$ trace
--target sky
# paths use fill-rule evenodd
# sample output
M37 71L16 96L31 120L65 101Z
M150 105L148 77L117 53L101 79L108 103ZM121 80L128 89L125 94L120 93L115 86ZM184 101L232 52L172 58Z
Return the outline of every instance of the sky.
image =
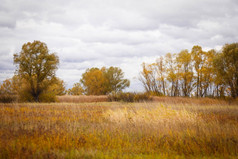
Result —
M142 85L138 79L139 73L142 69L141 65L143 62L150 63L154 62L159 56L163 56L167 53L177 53L184 49L190 50L195 45L200 45L204 50L215 49L220 50L224 44L229 43L238 42L238 0L66 0L0 0L0 82L13 76L16 68L13 64L13 54L21 52L22 44L36 40L46 43L51 53L56 52L60 60L59 68L56 73L58 77L64 80L69 88L81 79L81 76L87 68L98 67L100 68L104 66L108 67L112 66L121 68L125 74L125 77L131 81L131 85L128 91L143 91Z

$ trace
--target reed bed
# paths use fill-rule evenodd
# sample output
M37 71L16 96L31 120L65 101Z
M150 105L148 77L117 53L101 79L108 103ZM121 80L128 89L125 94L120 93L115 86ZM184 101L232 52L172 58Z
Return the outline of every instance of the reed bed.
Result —
M204 105L192 104L174 104L163 102L137 103L102 102L96 103L51 103L53 104L26 103L0 104L0 158L237 158L238 154L238 105L220 104L219 105L213 104Z

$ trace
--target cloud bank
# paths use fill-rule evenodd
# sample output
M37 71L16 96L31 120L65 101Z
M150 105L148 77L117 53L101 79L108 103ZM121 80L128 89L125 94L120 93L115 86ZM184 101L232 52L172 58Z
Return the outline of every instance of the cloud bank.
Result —
M238 0L195 0L191 1L185 0L122 0L118 1L114 0L93 0L89 1L85 0L44 0L40 1L30 0L0 0L0 81L12 77L15 67L13 64L13 53L19 53L23 44L29 41L39 40L46 43L51 52L56 52L60 59L60 66L57 75L67 83L69 87L80 80L82 74L87 68L107 66L117 66L123 69L125 73L125 77L131 79L131 87L127 90L134 91L141 91L142 87L137 78L140 70L142 62L152 62L159 56L169 52L173 53L178 52L183 49L190 49L195 45L201 45L204 49L219 48L226 43L238 42Z

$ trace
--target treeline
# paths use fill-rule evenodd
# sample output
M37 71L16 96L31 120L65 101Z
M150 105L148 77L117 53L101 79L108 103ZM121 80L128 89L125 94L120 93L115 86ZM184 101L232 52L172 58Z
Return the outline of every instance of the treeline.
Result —
M129 93L125 94L121 93L125 88L129 87L130 83L129 79L124 79L124 73L120 68L116 67L89 68L82 74L82 78L70 89L66 90L64 81L55 76L55 73L58 68L59 62L58 56L54 53L50 53L46 44L39 41L25 43L22 47L22 51L13 55L14 63L17 67L15 75L11 79L7 79L1 83L0 90L0 102L10 102L14 101L33 102L51 102L56 101L56 95L79 95L83 94L88 95L106 95L111 94L110 99L117 100L124 99L127 101L138 101L141 99L149 99L148 95L168 96L205 97L231 97L236 98L238 95L238 43L227 44L223 46L221 51L210 50L205 52L200 46L194 46L191 51L185 50L174 54L168 53L164 56L160 56L155 63L148 64L143 63L139 78L145 88L146 94L139 94Z
M46 44L42 42L37 41L25 43L22 47L21 52L13 55L14 63L17 67L15 75L10 79L6 79L0 86L0 102L11 102L15 101L32 102L52 102L56 101L56 95L62 95L66 94L77 95L83 94L92 95L104 95L108 94L112 92L119 92L121 91L130 85L130 81L124 78L124 74L120 68L116 67L109 67L111 68L102 67L101 69L95 68L87 69L79 83L75 83L72 89L66 90L65 87L65 82L55 76L55 73L58 68L59 63L59 59L56 53L50 53L48 48Z
M147 92L153 95L176 96L183 96L190 97L194 96L199 97L222 97L229 96L235 98L238 96L238 43L233 43L224 45L221 51L217 51L213 49L209 51L204 51L201 46L194 46L190 52L187 50L182 50L181 52L172 54L168 53L164 56L160 56L155 63L149 63L151 64L143 63L142 66L142 70L140 73L140 79L146 91Z
M107 68L105 67L100 68L102 69L96 68L87 69L83 74L82 77L78 82L73 85L73 87L67 90L65 82L57 77L52 77L50 80L45 78L44 83L39 83L39 86L37 86L37 79L33 78L31 80L33 81L32 86L26 79L22 78L18 75L14 75L13 77L2 82L0 86L0 102L12 102L16 101L25 102L31 102L35 101L40 102L56 102L56 96L65 95L65 94L72 95L107 95L111 93L116 94L126 88L129 87L130 83L129 79L124 79L124 74L120 68L116 67L111 67ZM33 92L38 90L40 92L38 97L36 99L36 93Z

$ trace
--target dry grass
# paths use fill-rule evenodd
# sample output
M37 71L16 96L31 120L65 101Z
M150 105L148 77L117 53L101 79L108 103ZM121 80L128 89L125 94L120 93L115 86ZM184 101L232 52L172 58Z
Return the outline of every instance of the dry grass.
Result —
M204 98L199 98L173 97L159 97L153 96L152 99L153 102L165 103L174 104L183 104L202 105L220 105L233 104L238 105L238 99L236 100L227 100L227 101L222 99ZM105 102L109 101L108 96L106 95L98 95L100 96L92 95L88 95L90 96L84 95L80 95L76 96L70 95L65 95L63 96L57 96L57 101L60 103L81 103L100 102Z
M93 102L106 102L108 101L108 97L105 95L96 96L90 95L91 96L81 95L77 96L69 95L66 95L62 96L57 96L57 101L61 103L78 103Z
M238 100L227 99L227 100L222 99L206 98L195 98L197 97L192 98L186 97L157 97L155 96L151 99L155 102L159 102L173 104L184 104L207 105L221 105L230 104L234 104L238 105Z
M26 103L18 104L0 104L0 158L237 158L238 152L238 105L218 104L201 105L195 104L173 104L164 102L162 103L132 103L128 104L124 103L108 102L103 102L99 103L65 103L43 104Z

